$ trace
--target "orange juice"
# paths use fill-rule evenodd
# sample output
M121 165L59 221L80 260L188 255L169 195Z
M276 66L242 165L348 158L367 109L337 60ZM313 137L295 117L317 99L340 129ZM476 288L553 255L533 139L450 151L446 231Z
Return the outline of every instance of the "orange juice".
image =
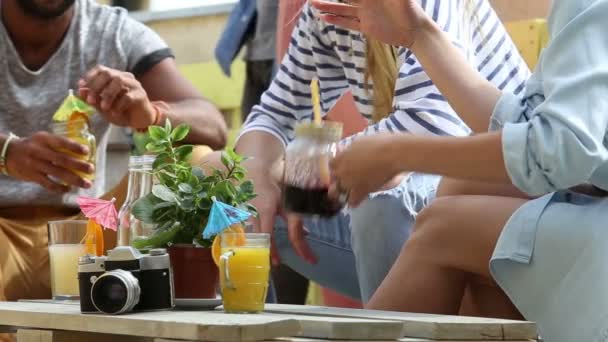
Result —
M51 281L51 286L53 298L58 299L62 299L79 298L78 265L79 257L86 255L85 245L81 244L56 244L49 246Z
M223 259L220 263L220 280L224 309L227 312L238 313L246 313L263 311L269 282L270 262L270 252L268 247L251 246L253 247L242 246L240 247L222 247L221 252L222 256L231 255L227 260Z
M66 154L74 158L88 163L95 164L96 150L96 141L94 136L89 132L87 122L81 119L73 120L65 122L54 123L51 128L54 134L62 136L81 145L87 146L90 152L86 155L78 154L66 150L60 149L57 151ZM95 177L95 173L87 174L87 173L70 169L70 170L84 179L93 181Z

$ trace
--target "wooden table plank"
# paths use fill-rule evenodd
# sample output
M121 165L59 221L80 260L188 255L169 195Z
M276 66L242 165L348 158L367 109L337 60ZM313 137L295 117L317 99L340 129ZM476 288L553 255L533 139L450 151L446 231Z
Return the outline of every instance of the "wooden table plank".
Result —
M83 342L81 341L91 342L153 342L153 338L106 334L69 331L40 330L32 329L19 329L17 333L17 342Z
M30 303L0 302L0 324L26 328L77 331L147 337L202 341L233 342L246 342L259 341L286 336L297 336L300 331L300 325L296 320L262 315L233 315L219 312L172 311L137 313L120 316L96 315L81 315L78 307L73 305Z
M433 340L413 338L404 338L394 341L397 342L506 342L503 340L467 340ZM264 342L333 342L335 341L323 339L316 339L297 337L289 337L285 338L280 338ZM520 340L518 341L506 341L509 342L536 342L533 340ZM373 341L358 341L361 342L388 342L384 340L375 340Z
M434 315L350 309L322 307L289 305L266 305L267 312L286 314L324 316L390 320L397 320L404 323L404 337L440 340L471 340L475 341L494 340L504 341L533 340L537 338L537 329L536 324L529 322L469 317Z
M298 320L302 330L300 336L314 338L333 340L397 340L403 336L403 323L400 321L366 319L360 318L326 317L288 314L264 313L266 315L284 318L290 318Z

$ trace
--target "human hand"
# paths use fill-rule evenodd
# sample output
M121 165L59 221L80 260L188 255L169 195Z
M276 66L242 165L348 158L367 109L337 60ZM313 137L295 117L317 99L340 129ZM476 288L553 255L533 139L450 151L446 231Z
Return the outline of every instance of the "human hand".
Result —
M305 239L307 233L306 229L303 225L302 219L299 215L295 214L287 214L287 219L288 237L296 254L306 261L311 264L317 264L317 259Z
M387 147L391 146L391 134L377 134L372 136L362 137L356 140L344 150L340 151L330 163L330 165L335 182L329 190L334 193L344 191L348 192L348 202L350 206L356 207L372 193L387 187L387 183L391 185L401 179L397 175L401 172L393 167L392 157L387 151Z
M7 171L10 176L20 180L37 183L50 191L59 192L69 192L69 186L84 188L90 188L92 184L76 174L73 170L89 174L94 172L93 165L70 156L69 154L82 155L87 155L89 151L88 147L74 142L66 138L45 132L38 132L29 137L16 139L12 141L7 152L6 162L7 166Z
M254 222L254 227L257 232L269 234L271 237L271 260L274 265L280 264L280 258L274 240L274 231L276 216L281 214L281 190L280 183L273 179L271 169L273 168L266 165L260 165L252 160L246 164L248 171L248 177L254 184L255 190L257 197L252 200L251 204L257 208L258 212L258 216Z
M130 73L112 69L104 66L99 65L89 71L78 83L79 89L79 96L83 99L90 105L96 107L105 118L110 122L119 126L125 126L137 129L144 129L155 123L157 117L157 113L150 101L145 90L139 81Z
M350 0L347 4L332 2L324 0L311 0L312 6L321 12L320 18L328 23L359 32L388 44L409 48L413 45L421 28L429 18L416 0Z

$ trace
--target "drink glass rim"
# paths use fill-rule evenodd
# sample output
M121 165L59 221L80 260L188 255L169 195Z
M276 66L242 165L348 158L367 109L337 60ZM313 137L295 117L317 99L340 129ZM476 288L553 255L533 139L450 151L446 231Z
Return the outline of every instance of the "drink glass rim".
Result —
M64 224L68 223L73 224L77 224L75 223L81 224L81 223L85 224L89 221L85 219L77 220L79 219L68 219L66 220L56 220L48 221L47 225L56 224Z
M243 235L248 238L259 239L263 239L270 238L270 234L268 233L242 233L228 232L224 232L220 234L223 235Z

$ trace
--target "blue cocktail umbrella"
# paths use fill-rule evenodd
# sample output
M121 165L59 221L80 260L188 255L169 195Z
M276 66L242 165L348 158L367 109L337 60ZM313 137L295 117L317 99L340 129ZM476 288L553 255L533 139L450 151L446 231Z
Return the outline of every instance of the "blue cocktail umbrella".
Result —
M208 239L219 234L226 229L235 224L241 223L250 218L252 214L248 212L226 204L222 202L218 201L214 198L213 203L208 221L203 233L203 238Z

